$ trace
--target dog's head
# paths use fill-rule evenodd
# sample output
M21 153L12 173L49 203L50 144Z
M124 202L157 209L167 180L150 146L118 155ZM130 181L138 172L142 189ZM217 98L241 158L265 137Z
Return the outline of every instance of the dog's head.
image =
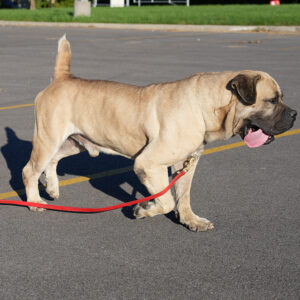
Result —
M293 125L296 118L297 112L283 103L283 96L280 88L276 81L271 76L266 73L260 72L247 72L243 73L240 73L231 80L228 85L238 100L235 117L234 134L240 134L243 140L247 134L261 129L264 135L267 136L264 144L268 144L274 140L274 135L280 134L290 129Z

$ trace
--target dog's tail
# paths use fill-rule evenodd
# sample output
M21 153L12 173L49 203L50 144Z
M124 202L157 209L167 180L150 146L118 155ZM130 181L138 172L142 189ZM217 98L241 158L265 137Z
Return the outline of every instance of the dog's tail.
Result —
M71 53L71 49L69 41L66 38L66 34L65 34L59 39L58 44L58 49L54 74L54 79L62 79L66 78L70 76L70 69Z

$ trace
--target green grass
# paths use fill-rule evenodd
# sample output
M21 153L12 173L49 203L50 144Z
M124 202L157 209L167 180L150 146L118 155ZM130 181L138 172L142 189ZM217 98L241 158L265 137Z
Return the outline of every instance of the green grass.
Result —
M274 7L267 5L218 5L196 6L187 7L183 6L153 6L117 8L104 7L92 8L92 13L91 17L83 17L73 18L73 8L44 8L33 11L21 9L0 9L0 20L33 21L60 22L77 22L110 23L132 23L155 24L198 24L221 25L300 25L300 5L294 4L289 5L282 5Z

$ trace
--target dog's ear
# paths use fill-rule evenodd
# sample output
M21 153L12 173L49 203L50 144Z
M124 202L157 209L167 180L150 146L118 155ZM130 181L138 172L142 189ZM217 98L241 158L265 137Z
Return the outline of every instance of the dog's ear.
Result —
M251 105L255 103L256 101L256 85L258 81L261 77L260 75L252 76L251 77L244 74L239 74L231 80L230 85L230 86L233 91L237 96L240 102L244 104L245 105Z

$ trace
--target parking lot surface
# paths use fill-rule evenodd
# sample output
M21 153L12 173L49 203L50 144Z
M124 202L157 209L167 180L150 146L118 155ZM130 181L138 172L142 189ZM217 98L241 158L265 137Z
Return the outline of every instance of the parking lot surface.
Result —
M173 213L140 220L133 219L132 208L97 214L78 214L55 212L33 213L22 207L0 206L0 226L1 230L0 249L0 299L299 299L300 257L299 235L300 225L299 217L300 123L298 118L290 135L279 138L269 145L256 149L249 149L244 146L232 148L231 144L242 141L238 136L228 141L207 145L207 149L217 148L201 158L195 175L191 193L193 210L202 217L206 217L214 223L215 229L209 232L194 233L178 223ZM29 159L34 122L33 101L38 92L48 85L53 74L58 39L66 32L72 48L72 73L83 78L113 80L132 84L145 85L155 82L178 80L197 72L250 69L267 71L275 78L283 90L285 102L299 112L300 39L298 35L255 33L216 33L174 32L70 28L0 27L0 169L0 198L25 199L20 171ZM60 199L52 202L45 192L41 194L49 203L85 207L100 207L122 203L148 194L131 169L133 162L125 158L101 154L96 158L91 158L85 153L62 160L58 167L59 178L64 184L60 189ZM220 145L229 145L220 151Z

